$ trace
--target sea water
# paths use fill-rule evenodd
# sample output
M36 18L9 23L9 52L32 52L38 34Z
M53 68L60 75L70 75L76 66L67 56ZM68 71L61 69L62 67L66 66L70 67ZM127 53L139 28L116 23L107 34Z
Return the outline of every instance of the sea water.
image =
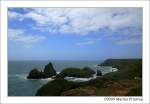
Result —
M28 79L26 78L31 69L36 68L39 70L43 70L45 65L49 63L50 61L9 61L8 64L8 96L33 96L35 95L37 90L43 85L47 83L49 81L53 80L52 78L44 79ZM101 63L102 61L69 61L64 61L60 60L62 61L51 61L53 65L55 69L58 73L65 68L70 67L76 67L81 68L86 67L90 67L94 70L100 69L102 72L102 74L105 74L111 72L112 68L110 67L98 67L97 65ZM66 77L67 80L76 81L86 81L91 79L92 78L85 79L87 78L70 78ZM93 76L93 78L96 78L96 76Z

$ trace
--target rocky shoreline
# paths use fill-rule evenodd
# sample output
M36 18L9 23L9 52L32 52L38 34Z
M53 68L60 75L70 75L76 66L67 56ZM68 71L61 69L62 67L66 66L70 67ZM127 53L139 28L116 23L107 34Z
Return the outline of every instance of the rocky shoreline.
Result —
M70 73L70 69L67 68L58 74L60 76L54 77L56 78L52 81L51 81L44 85L37 91L36 96L142 96L142 59L109 59L98 65L99 66L111 66L118 69L117 71L111 72L101 76L101 73L99 78L98 75L96 78L83 82L78 82L68 81L68 80L64 78L69 75L69 76L75 76L67 74ZM81 77L80 74L76 74L78 73L72 69L71 68L71 72L72 72ZM77 69L78 71L79 73L80 71L81 69ZM88 74L88 77L83 77L86 78L90 78ZM90 72L92 73L91 69ZM64 74L59 74L62 73Z
M58 73L54 68L51 62L45 66L44 71L39 71L39 70L35 68L30 71L28 77L27 75L27 79L38 79L53 78L53 79L60 78L72 77L75 78L91 78L95 75L98 76L102 76L102 72L99 70L95 71L89 67L79 68L71 67L63 69L62 71Z
M57 74L51 62L50 63L46 65L43 71L40 71L37 69L36 68L32 69L27 77L29 79L38 79L45 78L49 78Z

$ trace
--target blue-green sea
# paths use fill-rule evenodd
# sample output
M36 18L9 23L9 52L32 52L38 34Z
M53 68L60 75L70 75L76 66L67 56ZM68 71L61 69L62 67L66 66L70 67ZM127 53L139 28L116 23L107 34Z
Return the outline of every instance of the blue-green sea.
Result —
M26 79L27 76L31 69L35 68L39 68L37 69L42 70L46 64L48 64L50 61L9 61L8 64L8 96L34 96L37 90L38 89L44 84L53 79L50 78L46 79L42 79L32 80ZM82 68L87 66L92 68L92 69L96 70L97 68L96 66L102 62L102 60L100 61L66 61L60 60L62 61L51 61L53 65L56 71L59 72L63 69L67 67L77 67ZM101 71L103 72L101 73L107 73L110 71L106 69Z

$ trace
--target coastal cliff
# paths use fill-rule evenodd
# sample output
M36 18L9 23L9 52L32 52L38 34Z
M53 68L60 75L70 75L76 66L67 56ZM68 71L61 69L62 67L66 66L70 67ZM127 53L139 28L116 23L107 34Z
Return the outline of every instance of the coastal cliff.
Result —
M98 65L101 66L110 66L114 67L118 69L118 71L109 73L105 75L104 76L108 78L110 78L114 80L129 79L140 78L141 80L142 76L142 59L109 59L105 61L102 63Z
M142 96L142 59L109 59L105 61L102 63L98 65L101 66L111 66L115 68L119 69L119 70L115 72L111 72L102 76L100 76L95 79L89 80L91 81L81 82L74 82L68 81L62 78L57 78L54 80L44 85L37 91L36 96Z

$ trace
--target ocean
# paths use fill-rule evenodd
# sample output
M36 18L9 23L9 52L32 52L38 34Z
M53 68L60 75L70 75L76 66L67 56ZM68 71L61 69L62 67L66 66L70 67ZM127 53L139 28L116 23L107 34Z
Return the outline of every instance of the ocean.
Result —
M38 70L43 70L44 66L50 62L50 61L9 61L8 64L8 96L34 96L37 90L38 89L43 85L47 83L47 82L52 80L51 78L45 79L33 79L35 80L30 79L26 79L27 76L31 69L36 68L40 69ZM57 72L59 72L63 69L67 67L77 67L82 68L87 66L92 68L93 70L97 70L97 64L99 64L103 61L102 60L100 61L51 61L54 67ZM102 75L103 74L107 73L111 71L110 68L104 68L100 71L102 71ZM83 81L86 79L82 79Z

